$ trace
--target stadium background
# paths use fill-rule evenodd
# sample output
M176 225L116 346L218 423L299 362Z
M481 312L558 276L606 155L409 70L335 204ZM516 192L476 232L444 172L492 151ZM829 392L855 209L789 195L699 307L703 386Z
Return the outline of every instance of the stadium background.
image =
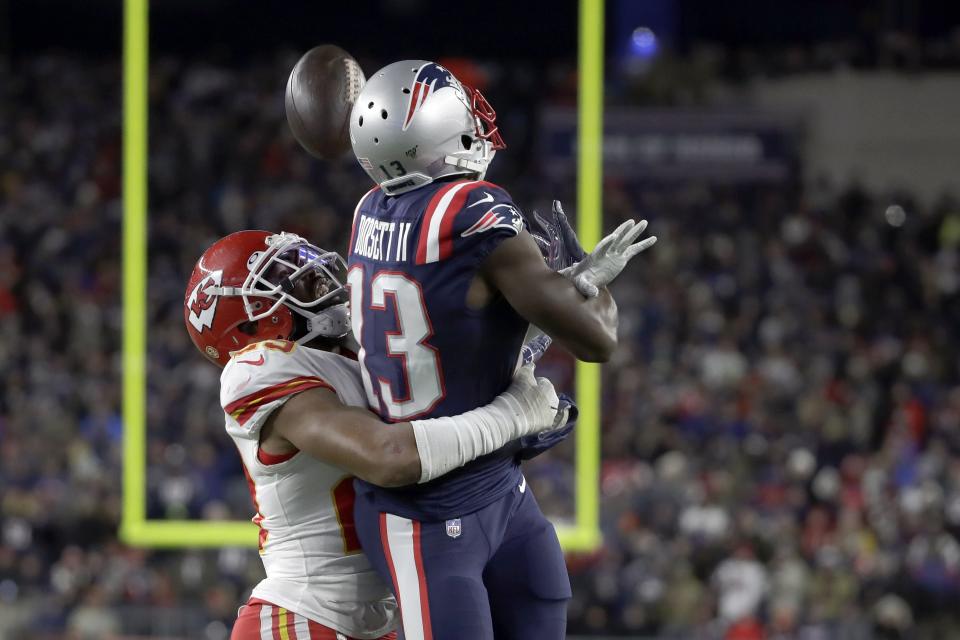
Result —
M602 549L568 556L575 596L570 609L570 635L681 638L947 638L960 636L954 603L960 594L960 376L957 351L960 129L960 11L950 3L909 0L709 3L692 0L607 1L604 228L630 216L648 217L661 242L615 285L622 315L621 352L603 371ZM122 426L120 392L121 87L119 2L0 2L0 631L0 638L223 638L261 567L251 549L148 551L119 543ZM252 511L235 452L220 428L215 371L194 354L182 328L182 288L194 260L215 237L243 227L282 228L342 247L349 214L367 179L349 158L339 165L310 160L293 142L283 123L282 86L298 53L322 41L337 41L370 70L401 57L438 57L482 88L497 108L508 143L491 172L526 210L575 200L572 157L576 101L577 8L574 2L485 3L475 8L424 0L383 0L360 7L169 0L151 8L149 255L148 515L152 518L243 519ZM565 447L526 468L531 484L551 516L571 516L573 448ZM544 367L559 385L572 387L572 362L554 353Z

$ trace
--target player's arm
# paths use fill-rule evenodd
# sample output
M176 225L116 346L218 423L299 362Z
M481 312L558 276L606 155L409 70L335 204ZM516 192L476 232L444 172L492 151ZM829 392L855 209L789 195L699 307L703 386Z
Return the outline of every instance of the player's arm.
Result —
M525 367L507 390L487 406L456 416L384 425L371 411L344 405L333 392L325 388L310 389L296 395L270 415L261 432L261 447L269 453L284 453L300 450L324 462L337 466L371 483L385 487L400 486L432 480L476 458L494 451L522 436L547 430L566 422L566 413L551 384L545 378L535 379L531 368Z
M368 410L344 405L335 393L324 387L305 391L291 398L268 418L261 433L261 447L270 453L283 453L300 450L315 458L346 470L358 477L380 486L400 486L417 482L420 474L420 461L413 432L409 423L386 425Z
M609 360L617 344L618 313L616 303L604 287L596 297L587 298L580 293L572 281L548 267L537 245L530 234L524 231L514 237L503 240L481 265L481 274L492 287L500 291L518 313L560 343L581 361L604 362Z

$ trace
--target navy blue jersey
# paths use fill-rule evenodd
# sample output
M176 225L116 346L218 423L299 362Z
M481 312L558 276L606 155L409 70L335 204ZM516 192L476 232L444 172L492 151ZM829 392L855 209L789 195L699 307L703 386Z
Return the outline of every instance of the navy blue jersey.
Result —
M358 355L370 407L386 421L395 422L458 414L483 406L509 386L528 325L500 295L482 310L468 308L465 298L482 262L503 240L517 235L524 227L523 217L503 189L484 181L440 181L398 196L388 196L376 188L363 197L355 210L348 260L353 328L361 347ZM521 480L512 449L503 449L433 482L400 489L383 489L357 481L361 490L372 492L382 510L413 518L448 518L479 509L510 491Z

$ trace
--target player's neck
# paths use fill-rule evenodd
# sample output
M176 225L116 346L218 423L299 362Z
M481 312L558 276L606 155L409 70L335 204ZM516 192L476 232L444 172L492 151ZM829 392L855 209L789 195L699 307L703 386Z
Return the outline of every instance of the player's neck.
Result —
M322 351L337 352L341 342L341 340L331 339L332 338L317 337L304 344L306 347Z

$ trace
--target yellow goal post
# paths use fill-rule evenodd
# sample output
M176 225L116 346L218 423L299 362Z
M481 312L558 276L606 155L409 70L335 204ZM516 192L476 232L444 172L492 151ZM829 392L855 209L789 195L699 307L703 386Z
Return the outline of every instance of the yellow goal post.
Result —
M123 43L123 273L122 403L123 430L122 517L120 534L123 541L133 546L167 548L257 546L257 529L248 521L221 521L148 519L146 511L147 447L146 399L147 315L147 220L149 12L148 0L124 0ZM602 133L604 41L604 0L579 0L579 75L577 169L577 230L582 243L590 249L600 239L602 226ZM600 371L598 365L577 363L576 396L581 413L575 433L575 515L573 523L558 523L557 530L563 548L569 551L590 551L601 543L599 523L600 425Z

